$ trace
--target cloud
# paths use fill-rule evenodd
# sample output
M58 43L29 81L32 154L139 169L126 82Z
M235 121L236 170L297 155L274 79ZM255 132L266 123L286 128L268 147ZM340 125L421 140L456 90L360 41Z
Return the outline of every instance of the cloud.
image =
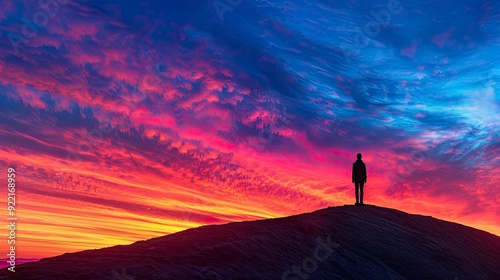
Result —
M85 219L106 207L106 221L115 229L100 234L112 244L125 241L118 234L132 231L130 224L138 222L146 227L145 234L151 236L202 224L288 215L352 201L349 172L356 153L362 152L369 170L368 197L374 203L446 218L484 213L484 220L477 222L465 219L469 224L493 228L499 212L491 198L499 199L494 184L500 176L493 167L498 165L498 102L497 93L498 65L498 4L445 6L448 14L431 9L428 2L401 2L405 12L396 16L363 49L354 45L356 32L372 20L371 12L385 8L382 4L360 5L353 2L333 5L327 1L282 3L245 2L226 13L222 22L211 4L194 1L111 1L68 2L32 39L13 47L9 34L22 32L24 16L31 16L38 11L34 1L8 2L0 15L0 130L2 134L0 160L6 166L17 165L31 186L25 190L26 215L32 217L54 213L65 216L66 233L77 224L73 219ZM63 250L81 249L81 244L38 247L33 240L31 254L40 256L59 246ZM461 207L455 211L443 211L449 201L456 201ZM344 45L359 52L358 57L347 59ZM45 207L36 201L41 198L63 206ZM90 219L85 225L87 232L77 238L84 238L93 231ZM44 222L37 221L33 233L44 231ZM148 227L142 216L149 216L158 224ZM70 205L80 209L66 212Z

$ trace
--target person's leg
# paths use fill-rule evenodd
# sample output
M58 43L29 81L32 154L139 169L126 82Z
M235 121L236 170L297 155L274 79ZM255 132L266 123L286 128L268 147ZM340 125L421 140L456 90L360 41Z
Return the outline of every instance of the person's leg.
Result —
M359 203L358 194L359 196L359 182L356 182L355 180L355 191L356 201L356 205L360 204Z
M360 203L361 205L365 204L363 202L363 196L364 182L360 182L359 184L360 192Z

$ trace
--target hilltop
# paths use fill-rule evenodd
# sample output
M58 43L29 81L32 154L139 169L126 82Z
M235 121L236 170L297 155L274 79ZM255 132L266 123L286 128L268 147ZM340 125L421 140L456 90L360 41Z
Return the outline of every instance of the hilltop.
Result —
M58 279L65 280L112 279L116 280L169 279L294 279L439 279L443 280L474 279L500 279L500 237L477 229L427 216L414 215L396 210L374 206L341 206L328 208L309 213L281 218L205 226L130 244L66 254L16 266L15 275L5 269L0 270L0 279Z

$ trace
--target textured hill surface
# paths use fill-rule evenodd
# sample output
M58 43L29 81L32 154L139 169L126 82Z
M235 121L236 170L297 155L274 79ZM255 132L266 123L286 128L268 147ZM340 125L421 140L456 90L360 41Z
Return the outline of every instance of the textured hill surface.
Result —
M4 269L0 270L0 279L50 279L73 280L104 279L108 280L177 279L328 279L450 279L500 279L500 237L480 230L426 216L414 215L395 210L373 206L343 206L333 207L291 217L199 227L181 232L132 244L66 254L16 266L15 274Z

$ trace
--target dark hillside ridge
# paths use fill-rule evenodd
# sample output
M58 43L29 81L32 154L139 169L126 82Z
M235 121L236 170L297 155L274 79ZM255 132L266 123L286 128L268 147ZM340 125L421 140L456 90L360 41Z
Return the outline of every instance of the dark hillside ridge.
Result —
M274 279L300 280L305 279L424 279L457 280L461 279L490 280L500 279L500 237L481 230L425 216L408 214L397 210L373 206L340 206L283 218L245 222L236 222L223 225L204 226L132 244L66 254L16 266L16 272L12 273L5 268L0 271L0 279L87 280L158 279Z

